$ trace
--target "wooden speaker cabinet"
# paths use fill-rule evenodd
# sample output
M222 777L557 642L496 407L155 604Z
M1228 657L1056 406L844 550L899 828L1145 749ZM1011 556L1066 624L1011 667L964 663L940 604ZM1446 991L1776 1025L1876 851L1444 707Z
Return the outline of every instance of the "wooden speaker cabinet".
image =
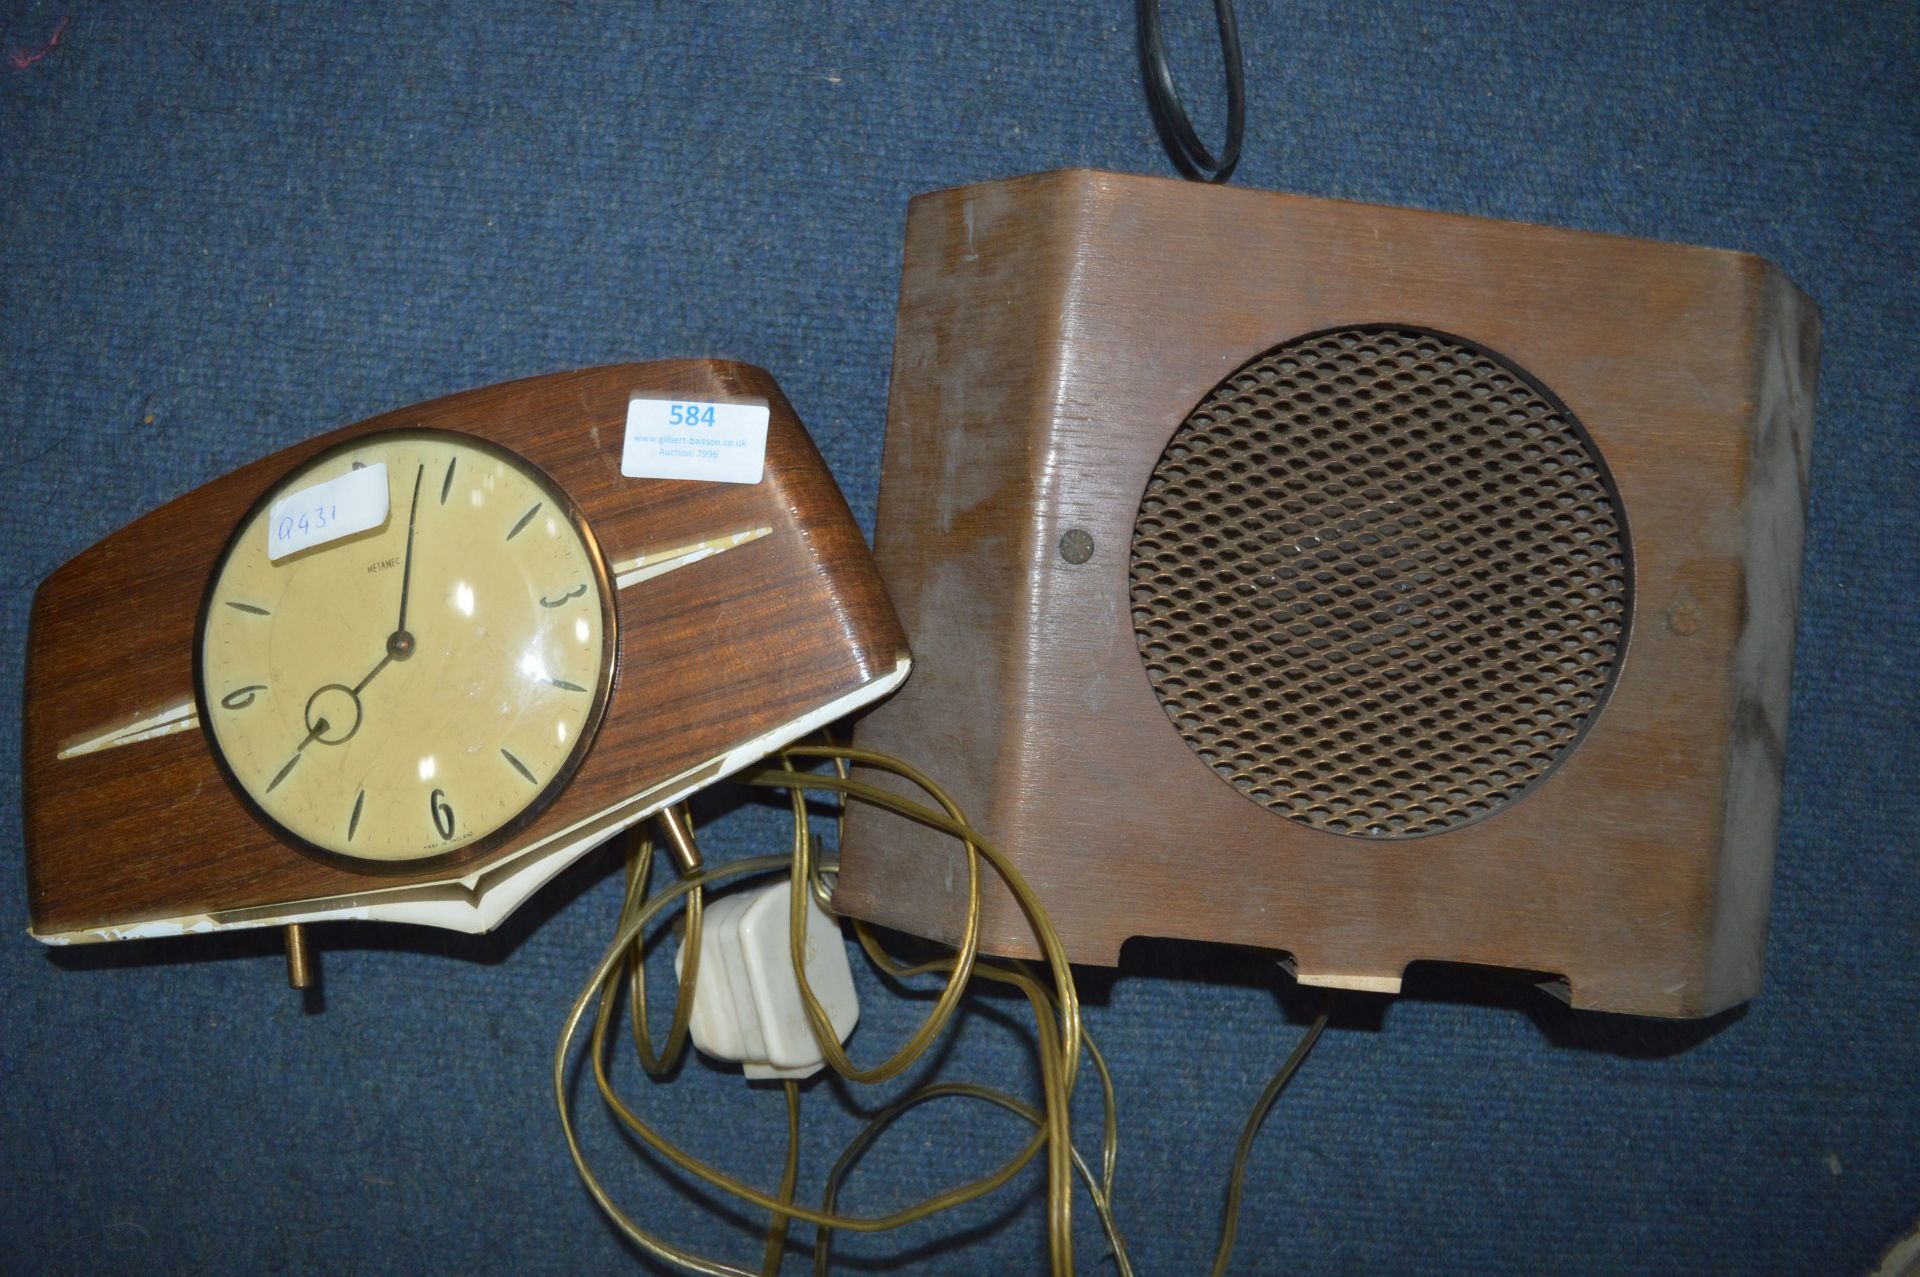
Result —
M1038 888L1075 961L1112 965L1135 934L1220 940L1284 952L1307 983L1392 992L1415 959L1487 964L1547 974L1574 1006L1664 1016L1707 1016L1759 989L1781 784L1818 345L1818 310L1777 268L1752 256L1534 226L1073 170L922 195L909 214L878 527L877 559L917 657L914 677L859 728L858 741L928 767ZM965 885L950 845L899 818L863 808L850 817L836 903L845 912L935 938L956 935ZM1033 954L1028 925L997 882L984 914L988 951Z

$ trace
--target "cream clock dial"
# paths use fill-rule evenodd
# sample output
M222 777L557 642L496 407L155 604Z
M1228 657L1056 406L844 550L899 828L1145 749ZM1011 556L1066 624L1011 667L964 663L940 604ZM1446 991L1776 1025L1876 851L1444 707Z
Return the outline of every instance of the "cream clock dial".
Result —
M200 716L223 768L256 812L300 847L364 862L410 863L479 849L530 820L563 787L596 730L611 680L615 618L598 546L562 491L525 459L466 435L425 430L367 434L330 450L289 474L243 519L213 574L202 608L195 672Z

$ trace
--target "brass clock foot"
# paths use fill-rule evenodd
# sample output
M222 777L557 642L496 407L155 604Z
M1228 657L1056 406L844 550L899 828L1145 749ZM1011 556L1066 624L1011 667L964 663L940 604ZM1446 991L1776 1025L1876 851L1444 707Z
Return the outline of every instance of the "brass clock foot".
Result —
M303 925L295 923L284 927L289 987L298 990L306 990L313 985L313 968L311 955Z
M675 807L666 807L656 813L656 820L665 834L668 850L677 872L683 878L699 873L703 867L703 858L692 838L680 809Z

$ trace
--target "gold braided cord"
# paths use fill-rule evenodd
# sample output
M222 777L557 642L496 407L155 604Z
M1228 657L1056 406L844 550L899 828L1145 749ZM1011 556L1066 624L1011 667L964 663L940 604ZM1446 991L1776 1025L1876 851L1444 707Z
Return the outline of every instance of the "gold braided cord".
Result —
M783 750L778 763L748 768L738 778L749 784L788 791L795 826L790 854L750 858L696 871L656 890L651 885L654 838L636 830L627 839L624 892L615 936L569 1009L553 1059L553 1089L570 1155L591 1197L625 1235L653 1257L685 1270L720 1277L756 1277L756 1272L686 1250L644 1229L615 1202L586 1160L567 1100L568 1063L586 1013L594 1011L588 1050L596 1088L612 1116L647 1147L681 1171L770 1215L758 1275L777 1274L793 1219L815 1226L814 1272L827 1272L833 1231L880 1232L913 1223L994 1193L1045 1152L1050 1270L1072 1274L1072 1193L1077 1175L1092 1203L1121 1277L1134 1273L1111 1207L1117 1152L1117 1105L1108 1064L1085 1031L1064 946L1036 896L1009 858L971 826L948 794L912 766L873 752L828 744ZM784 1171L776 1192L767 1193L691 1155L662 1135L615 1091L609 1072L614 1023L623 992L631 1015L633 1048L647 1078L657 1082L673 1070L688 1047L706 889L717 883L785 871L789 881L790 955L805 1010L828 1065L850 1081L876 1083L897 1077L923 1057L947 1026L974 977L1018 988L1032 1009L1041 1093L1037 1108L1001 1090L967 1082L931 1082L893 1100L872 1116L835 1161L818 1208L798 1202L800 1083L784 1081L788 1134ZM845 802L866 802L954 837L966 864L967 895L962 934L952 953L910 964L884 950L872 928L854 920L854 933L876 969L918 997L904 982L923 976L944 977L917 1029L887 1058L864 1068L850 1059L804 974L810 899L829 909L836 864L820 856L805 800L808 791L834 793ZM855 1217L835 1209L841 1188L860 1157L899 1117L921 1104L949 1098L992 1104L1035 1128L1025 1144L994 1171L885 1214ZM648 1023L644 951L648 926L682 901L680 983L665 1039L655 1051ZM989 961L979 958L982 860L1004 884L1028 920L1045 962ZM1232 1245L1252 1137L1324 1025L1324 1014L1264 1091L1242 1134L1228 1186L1228 1210L1214 1271L1223 1273ZM1070 1107L1083 1047L1095 1066L1101 1091L1102 1125L1097 1174L1072 1143ZM852 777L849 764L889 774L912 785L927 801ZM830 773L804 769L822 759L832 764Z
M797 1188L800 1132L799 1122L800 1094L797 1081L789 1078L782 1083L787 1113L787 1155L778 1194L781 1202L791 1203ZM777 1277L785 1249L785 1240L791 1215L781 1212L775 1214L770 1225L762 1265L762 1277Z

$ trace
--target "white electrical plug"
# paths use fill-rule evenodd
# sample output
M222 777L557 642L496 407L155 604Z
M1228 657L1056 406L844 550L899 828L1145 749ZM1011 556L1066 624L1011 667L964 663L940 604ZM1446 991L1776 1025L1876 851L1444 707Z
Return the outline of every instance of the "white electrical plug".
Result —
M741 1063L748 1079L804 1078L818 1071L826 1061L801 998L790 955L790 882L786 878L761 888L732 893L707 906L703 920L700 959L689 1026L694 1045L708 1056ZM851 1035L859 1013L845 942L838 922L807 893L804 967L808 983L842 1044ZM674 962L677 976L684 970L684 937Z

